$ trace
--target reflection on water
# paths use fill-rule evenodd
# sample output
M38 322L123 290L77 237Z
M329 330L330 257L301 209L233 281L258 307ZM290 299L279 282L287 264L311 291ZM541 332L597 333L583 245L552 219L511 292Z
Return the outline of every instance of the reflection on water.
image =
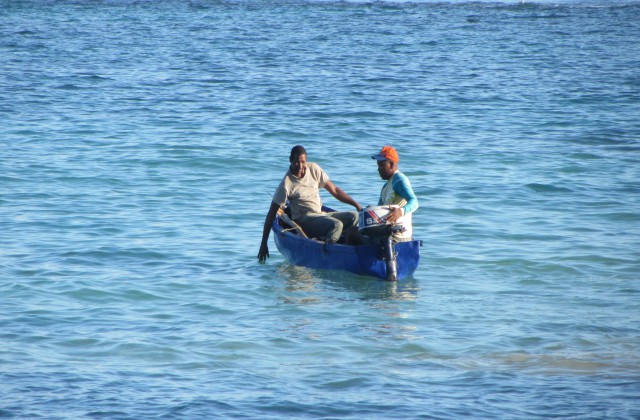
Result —
M361 276L346 272L330 270L315 270L283 263L277 269L278 275L282 277L285 282L284 290L291 293L300 292L314 292L320 294L324 294L326 290L333 289L351 294L353 299L369 301L367 300L411 301L417 299L419 288L415 279L408 279L397 282L389 282L374 278Z
M292 304L312 304L322 301L318 295L318 280L308 268L285 264L278 266L277 272L284 280L284 286L281 298L283 303Z
M303 267L286 264L278 265L278 273L285 280L286 290L294 292L297 291L311 291L315 289L318 280L310 269Z
M412 302L416 301L420 289L415 279L407 279L397 282L388 282L375 278L360 276L347 272L328 270L314 270L282 263L277 269L277 274L282 280L278 300L282 303L295 307L295 312L288 311L283 321L283 330L298 338L302 334L306 339L321 340L328 335L332 335L332 340L336 340L335 335L341 332L348 335L349 340L364 340L369 343L375 342L384 347L397 345L398 341L413 341L421 338L418 327L411 323L411 312L415 309ZM331 327L327 330L320 328L317 320L332 319ZM354 320L364 318L368 321L363 323ZM363 307L370 309L362 313Z

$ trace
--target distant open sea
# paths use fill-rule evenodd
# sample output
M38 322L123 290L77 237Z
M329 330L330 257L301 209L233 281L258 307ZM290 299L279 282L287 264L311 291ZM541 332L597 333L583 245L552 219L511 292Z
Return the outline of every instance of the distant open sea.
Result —
M636 419L640 418L640 2L623 0L507 2L225 0L0 0L0 419ZM414 216L414 236L423 240L421 264L413 277L396 283L339 272L289 266L270 239L271 259L260 265L256 258L270 197L287 169L289 151L296 143L306 146L309 160L321 164L335 183L362 204L376 204L381 182L370 156L387 143L399 149L401 170L409 177L421 205ZM350 209L323 191L324 203L340 210Z

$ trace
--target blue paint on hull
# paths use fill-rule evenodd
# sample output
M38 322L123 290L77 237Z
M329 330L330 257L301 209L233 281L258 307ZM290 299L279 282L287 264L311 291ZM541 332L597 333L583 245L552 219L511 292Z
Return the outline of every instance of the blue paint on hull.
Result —
M381 246L373 245L354 246L339 244L325 244L316 240L306 238L286 230L281 226L278 216L272 226L275 243L280 252L291 264L315 269L342 270L365 276L371 276L386 279L386 265L384 260ZM398 279L410 277L419 265L421 240L414 240L406 242L396 243L394 247L397 263Z

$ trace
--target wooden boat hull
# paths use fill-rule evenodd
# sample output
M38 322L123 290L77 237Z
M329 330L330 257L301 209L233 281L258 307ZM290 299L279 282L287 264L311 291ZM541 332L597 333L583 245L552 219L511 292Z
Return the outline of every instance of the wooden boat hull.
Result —
M314 269L342 270L365 276L372 276L386 280L386 263L383 257L383 250L381 246L373 245L354 246L339 244L326 244L322 242L304 237L283 228L280 221L278 216L271 227L274 234L274 240L279 251L289 263ZM394 249L396 256L397 271L398 279L409 277L414 273L418 266L420 258L420 252L421 240L396 243Z

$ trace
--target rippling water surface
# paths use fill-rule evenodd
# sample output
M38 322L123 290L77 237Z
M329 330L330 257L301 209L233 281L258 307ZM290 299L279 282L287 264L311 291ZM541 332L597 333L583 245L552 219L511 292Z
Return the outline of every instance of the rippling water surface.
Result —
M0 1L0 417L7 418L514 418L640 418L640 3L627 1L504 3L229 1ZM363 204L374 204L381 184L370 155L385 143L396 146L422 206L414 216L414 235L424 241L421 264L413 278L394 284L344 273L310 270L286 264L271 241L271 259L263 266L256 261L263 221L272 193L286 169L289 148L302 143L338 185ZM345 208L325 193L325 203Z

